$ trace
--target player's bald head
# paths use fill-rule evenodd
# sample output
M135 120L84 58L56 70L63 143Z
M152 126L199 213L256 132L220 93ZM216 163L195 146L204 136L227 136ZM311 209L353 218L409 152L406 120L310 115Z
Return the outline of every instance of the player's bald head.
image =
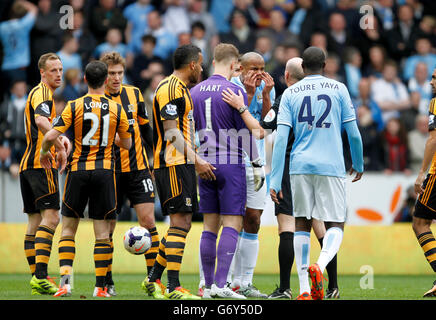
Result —
M312 46L304 50L302 57L303 61L302 65L305 72L306 73L321 73L324 68L325 64L326 56L324 52L321 48L313 46Z
M304 72L302 66L303 59L299 57L296 57L289 59L286 64L286 68L285 69L291 77L298 81L304 78Z
M244 54L243 54L240 61L242 66L246 66L253 63L264 63L264 59L263 58L259 53L253 52L249 52Z

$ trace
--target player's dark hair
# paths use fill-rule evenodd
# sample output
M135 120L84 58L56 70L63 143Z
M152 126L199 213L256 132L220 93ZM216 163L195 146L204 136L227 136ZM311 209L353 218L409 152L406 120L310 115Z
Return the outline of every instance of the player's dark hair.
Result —
M199 54L201 53L201 49L196 46L192 44L186 44L188 45L183 45L177 48L174 53L173 56L173 66L175 70L179 70L193 61L197 62L199 59Z
M107 77L108 73L107 65L104 63L100 61L93 61L89 63L88 63L85 68L85 77L89 87L93 88L91 89L96 89L102 87Z
M303 62L302 63L303 68L306 73L317 73L317 72L321 73L325 65L325 63L326 57L324 51L320 48L313 46L312 46L304 50L304 51L302 55Z

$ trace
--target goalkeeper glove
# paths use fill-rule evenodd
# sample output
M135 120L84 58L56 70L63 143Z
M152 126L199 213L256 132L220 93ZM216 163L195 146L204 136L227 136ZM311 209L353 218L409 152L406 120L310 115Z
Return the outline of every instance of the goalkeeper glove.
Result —
M265 171L262 163L260 158L257 159L251 162L252 168L253 168L254 186L254 190L255 192L259 191L262 187L264 183L265 179Z

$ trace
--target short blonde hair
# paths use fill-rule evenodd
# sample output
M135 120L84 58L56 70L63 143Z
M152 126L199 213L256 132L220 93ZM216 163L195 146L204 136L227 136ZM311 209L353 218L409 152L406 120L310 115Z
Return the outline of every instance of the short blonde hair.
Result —
M44 54L39 58L38 64L38 68L41 69L45 69L46 67L46 62L49 60L57 60L61 61L60 57L56 54L51 52Z
M214 52L214 60L217 62L221 62L228 61L232 59L234 59L238 60L239 58L239 51L234 45L226 43L220 43L215 47Z
M113 65L121 64L123 67L124 68L126 67L126 63L124 58L117 52L112 52L106 53L99 59L108 66Z

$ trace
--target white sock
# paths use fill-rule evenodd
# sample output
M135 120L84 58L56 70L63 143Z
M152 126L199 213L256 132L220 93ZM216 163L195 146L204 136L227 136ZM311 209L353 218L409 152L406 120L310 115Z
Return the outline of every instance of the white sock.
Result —
M238 236L238 239L237 244L233 258L231 263L227 277L227 283L233 284L233 275L235 271L235 263L237 255L239 256L239 248L240 236Z
M319 257L317 263L323 273L325 268L330 261L336 255L339 250L343 237L343 230L337 227L332 227L327 230L324 236L323 242L323 246Z
M248 233L243 231L242 233L240 246L241 250L242 280L241 287L246 287L252 284L254 270L256 266L259 249L259 245L258 234Z
M204 286L205 284L204 272L203 272L201 256L201 250L199 250L199 273L200 281L198 287L200 288ZM200 239L199 248L201 245L201 236Z
M302 231L296 231L294 234L294 246L295 260L298 274L300 289L300 294L307 292L310 294L310 288L308 275L308 271L310 256L310 233Z
M241 251L240 247L241 239L241 232L238 237L238 241L237 246L231 265L228 276L228 282L230 282L232 287L240 287L242 282L242 266Z

